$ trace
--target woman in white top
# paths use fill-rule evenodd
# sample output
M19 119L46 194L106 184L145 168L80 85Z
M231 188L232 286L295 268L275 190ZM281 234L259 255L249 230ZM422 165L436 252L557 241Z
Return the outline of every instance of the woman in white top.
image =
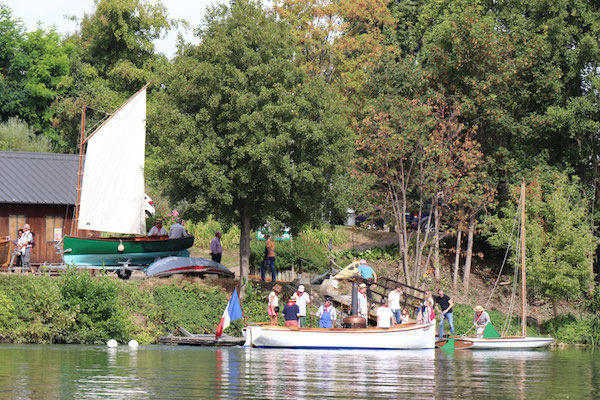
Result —
M277 283L273 288L268 297L268 314L270 318L270 323L274 325L278 325L278 316L279 308L278 303L279 299L278 296L283 288Z

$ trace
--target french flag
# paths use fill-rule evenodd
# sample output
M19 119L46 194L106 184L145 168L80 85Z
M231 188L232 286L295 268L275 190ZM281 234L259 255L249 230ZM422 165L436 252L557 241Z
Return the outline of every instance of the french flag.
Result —
M222 335L224 329L228 327L232 321L243 318L243 314L241 306L239 301L239 297L237 292L237 288L235 288L231 296L227 306L223 314L220 322L216 329L216 339Z

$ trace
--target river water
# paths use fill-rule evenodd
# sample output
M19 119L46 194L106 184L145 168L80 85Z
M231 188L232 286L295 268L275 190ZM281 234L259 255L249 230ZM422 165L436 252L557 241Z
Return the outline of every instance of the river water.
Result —
M176 346L143 346L135 350L124 346L113 349L102 346L78 345L0 345L0 398L15 399L290 399L317 398L387 399L396 398L419 399L600 399L600 352L587 349L520 351L475 351L465 350L448 353L441 350L399 351L354 351L227 348Z

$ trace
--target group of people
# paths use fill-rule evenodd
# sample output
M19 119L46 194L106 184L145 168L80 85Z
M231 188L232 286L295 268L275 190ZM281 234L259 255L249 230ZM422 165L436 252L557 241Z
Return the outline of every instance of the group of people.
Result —
M23 228L18 230L18 237L16 243L16 249L15 253L16 259L16 266L21 267L21 271L27 274L31 271L31 253L33 246L34 237L29 224L24 224ZM11 264L11 270L15 270L14 269Z
M304 285L299 285L297 291L292 294L281 310L280 310L279 303L279 297L282 289L281 285L276 284L273 288L268 297L268 307L267 312L270 318L270 323L274 325L278 325L278 316L281 311L285 322L285 326L307 327L307 305L312 303L313 297L306 292ZM317 312L310 312L310 315L315 316L319 318L319 328L332 328L335 324L337 317L336 309L334 308L330 299L328 299L318 308Z
M181 218L177 218L175 223L170 226L168 234L166 230L163 226L163 222L160 218L155 220L155 223L148 233L148 237L159 236L168 236L169 239L176 239L184 237L188 235L184 227L184 223Z

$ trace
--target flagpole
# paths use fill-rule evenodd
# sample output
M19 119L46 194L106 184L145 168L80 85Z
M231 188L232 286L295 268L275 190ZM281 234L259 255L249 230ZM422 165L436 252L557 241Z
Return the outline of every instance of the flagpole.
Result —
M239 296L240 290L239 285L235 287L239 290L237 290L238 301L241 309L242 311L243 318L244 324L244 326L248 326L247 325L245 314L243 310L242 304L241 300Z

